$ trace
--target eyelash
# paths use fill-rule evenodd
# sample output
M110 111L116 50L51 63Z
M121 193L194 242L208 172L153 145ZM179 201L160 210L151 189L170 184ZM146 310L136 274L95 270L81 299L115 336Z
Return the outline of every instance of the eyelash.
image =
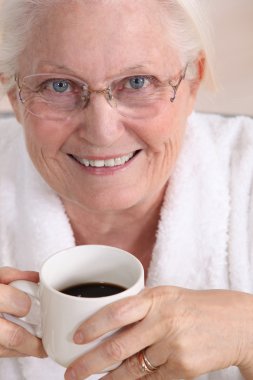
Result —
M123 85L121 86L127 89L128 88L124 86L127 84L129 84L132 79L138 78L142 78L149 81L149 85L157 85L159 84L159 80L153 76L147 75L133 75L135 76L128 77L123 79L122 82ZM149 86L145 86L141 88L145 88ZM130 85L129 88L130 89L131 89Z
M54 79L50 79L44 82L40 85L40 88L44 89L49 88L52 90L53 90L54 81L55 82L62 82L60 81L67 83L70 88L73 89L74 87L73 83L70 81L65 79L61 79L53 78ZM69 90L68 88L67 92Z

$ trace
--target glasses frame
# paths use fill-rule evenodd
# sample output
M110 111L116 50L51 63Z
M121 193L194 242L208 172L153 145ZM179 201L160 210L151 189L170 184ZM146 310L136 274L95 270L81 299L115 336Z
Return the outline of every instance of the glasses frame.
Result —
M107 87L100 89L92 89L88 84L77 77L70 75L66 75L67 74L61 76L61 73L55 73L41 73L24 76L21 82L18 74L15 74L15 81L17 85L18 89L19 100L25 105L26 101L22 96L22 89L24 85L24 80L29 77L38 76L40 75L45 77L54 75L60 79L65 79L64 76L68 79L75 81L80 84L80 86L83 90L83 95L80 99L82 100L83 104L79 109L85 109L88 105L90 101L91 94L102 94L105 98L108 103L111 107L116 107L117 102L117 98L113 97L113 84L118 82L123 79L112 81ZM185 67L181 72L176 83L174 85L171 79L166 80L159 82L159 88L166 87L170 86L173 91L173 95L170 99L171 104L175 101L178 89L181 83L185 78L188 65L187 63ZM143 74L129 75L129 79L131 77L139 76L148 77L148 75ZM33 113L29 110L28 108L28 112Z

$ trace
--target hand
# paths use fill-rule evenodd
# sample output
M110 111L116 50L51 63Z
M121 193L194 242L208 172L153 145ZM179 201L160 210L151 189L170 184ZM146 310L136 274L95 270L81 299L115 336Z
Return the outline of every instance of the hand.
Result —
M242 365L246 359L252 363L253 353L253 296L238 292L217 290L203 291L194 291L175 287L163 286L155 288L146 289L138 295L118 301L102 309L82 324L75 336L75 342L80 344L91 341L115 329L122 328L119 332L105 340L97 347L84 355L71 364L65 375L66 380L83 380L92 374L97 373L115 363L124 361L119 367L105 376L103 380L134 380L142 378L153 380L162 380L195 378L202 374L228 367L232 365ZM138 358L138 353L145 348L146 356L152 364L159 368L153 373L148 375L142 371Z
M39 280L39 276L37 272L27 272L8 267L2 267L0 270L0 313L7 313L19 317L25 316L30 311L31 302L29 296L17 289L8 285L11 282L15 280L26 280L36 282ZM27 332L25 329L3 318L0 318L0 357L17 357L28 356L45 357L46 355L42 345L41 340Z

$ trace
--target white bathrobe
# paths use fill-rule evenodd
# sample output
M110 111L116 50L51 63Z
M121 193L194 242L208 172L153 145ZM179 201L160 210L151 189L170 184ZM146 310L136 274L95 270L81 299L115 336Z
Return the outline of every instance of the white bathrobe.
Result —
M147 286L154 286L164 284L180 286L195 289L223 288L253 292L253 234L251 234L253 219L252 179L253 175L253 120L246 117L227 118L213 115L193 114L190 119L183 147L175 169L171 177L161 212L161 217L157 233L157 238L147 278ZM48 186L34 168L26 152L20 125L13 119L0 121L0 266L9 265L23 269L38 270L43 260L55 252L75 245L73 233L60 199ZM0 359L0 380L63 380L64 369L49 359L24 358L20 359ZM237 368L233 367L222 371L201 376L200 380L238 380L242 378ZM100 378L95 376L90 379Z

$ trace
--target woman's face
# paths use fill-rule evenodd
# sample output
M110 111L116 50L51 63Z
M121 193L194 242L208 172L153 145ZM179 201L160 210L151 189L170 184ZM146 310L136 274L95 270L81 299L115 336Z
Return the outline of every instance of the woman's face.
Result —
M28 151L34 164L49 185L60 195L64 202L74 203L88 210L99 211L123 210L140 204L161 193L172 171L180 149L185 130L187 116L191 111L195 96L195 92L187 80L182 80L174 102L169 104L159 115L151 119L134 119L121 116L116 109L111 107L101 94L92 95L89 105L69 120L57 121L43 120L27 112L21 104L17 104L12 100L18 118L23 124ZM20 76L41 73L57 73L74 76L82 79L94 89L104 88L114 79L142 74L158 76L162 78L174 77L184 69L180 64L177 52L170 46L167 29L157 2L153 0L121 0L117 3L92 0L53 7L33 33L27 48L20 61ZM118 159L115 166L103 166L115 164L114 158L129 157L133 154L133 158L121 165ZM94 160L96 167L85 165L83 160Z

